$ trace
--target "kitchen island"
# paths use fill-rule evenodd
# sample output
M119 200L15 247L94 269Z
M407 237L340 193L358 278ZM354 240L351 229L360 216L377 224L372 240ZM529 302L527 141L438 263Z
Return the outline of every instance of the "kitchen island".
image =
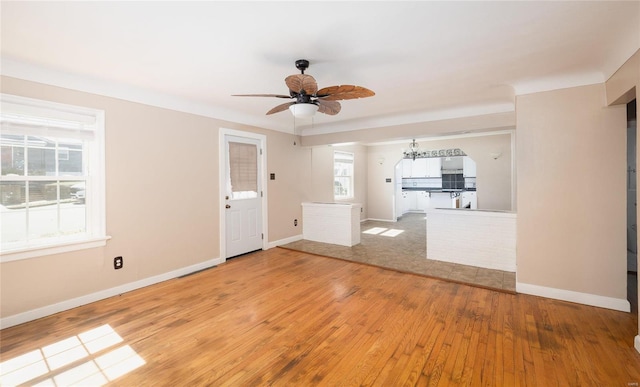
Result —
M426 229L427 249L426 258L436 260L505 271L516 272L516 223L517 213L508 211L440 208L441 209L427 209L426 214Z

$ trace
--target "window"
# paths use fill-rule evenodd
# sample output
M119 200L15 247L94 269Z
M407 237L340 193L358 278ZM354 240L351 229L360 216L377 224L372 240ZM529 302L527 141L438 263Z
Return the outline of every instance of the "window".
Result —
M104 112L96 110L9 95L2 93L0 115L0 253L2 262L31 257L104 245L106 240L104 214Z
M353 198L354 194L353 189L353 185L354 157L353 153L338 151L334 151L334 199L338 200L341 199L348 199Z

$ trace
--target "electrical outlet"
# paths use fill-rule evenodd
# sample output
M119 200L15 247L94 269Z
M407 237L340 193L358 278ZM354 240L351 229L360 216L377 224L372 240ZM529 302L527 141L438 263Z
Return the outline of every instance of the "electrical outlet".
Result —
M115 257L114 260L113 265L114 263L114 269L117 270L123 268L123 257L121 256L117 256L119 257Z
M298 223L297 219L294 219L294 226L297 226L298 224Z

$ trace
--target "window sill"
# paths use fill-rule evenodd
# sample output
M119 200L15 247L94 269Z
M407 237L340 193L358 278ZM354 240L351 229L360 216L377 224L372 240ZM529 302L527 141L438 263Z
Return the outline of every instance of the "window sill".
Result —
M68 252L99 247L105 246L107 241L112 238L109 236L95 238L61 242L57 243L21 248L0 252L0 263L8 262L32 258Z

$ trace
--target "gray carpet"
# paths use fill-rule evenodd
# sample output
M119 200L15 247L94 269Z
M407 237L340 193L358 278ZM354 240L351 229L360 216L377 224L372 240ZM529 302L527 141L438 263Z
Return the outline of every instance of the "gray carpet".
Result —
M279 246L284 248L363 263L409 273L417 274L486 288L515 293L515 273L426 259L426 222L424 214L414 213L407 213L397 222L366 221L361 224L361 243L352 247L302 240ZM367 233L368 229L377 233Z

